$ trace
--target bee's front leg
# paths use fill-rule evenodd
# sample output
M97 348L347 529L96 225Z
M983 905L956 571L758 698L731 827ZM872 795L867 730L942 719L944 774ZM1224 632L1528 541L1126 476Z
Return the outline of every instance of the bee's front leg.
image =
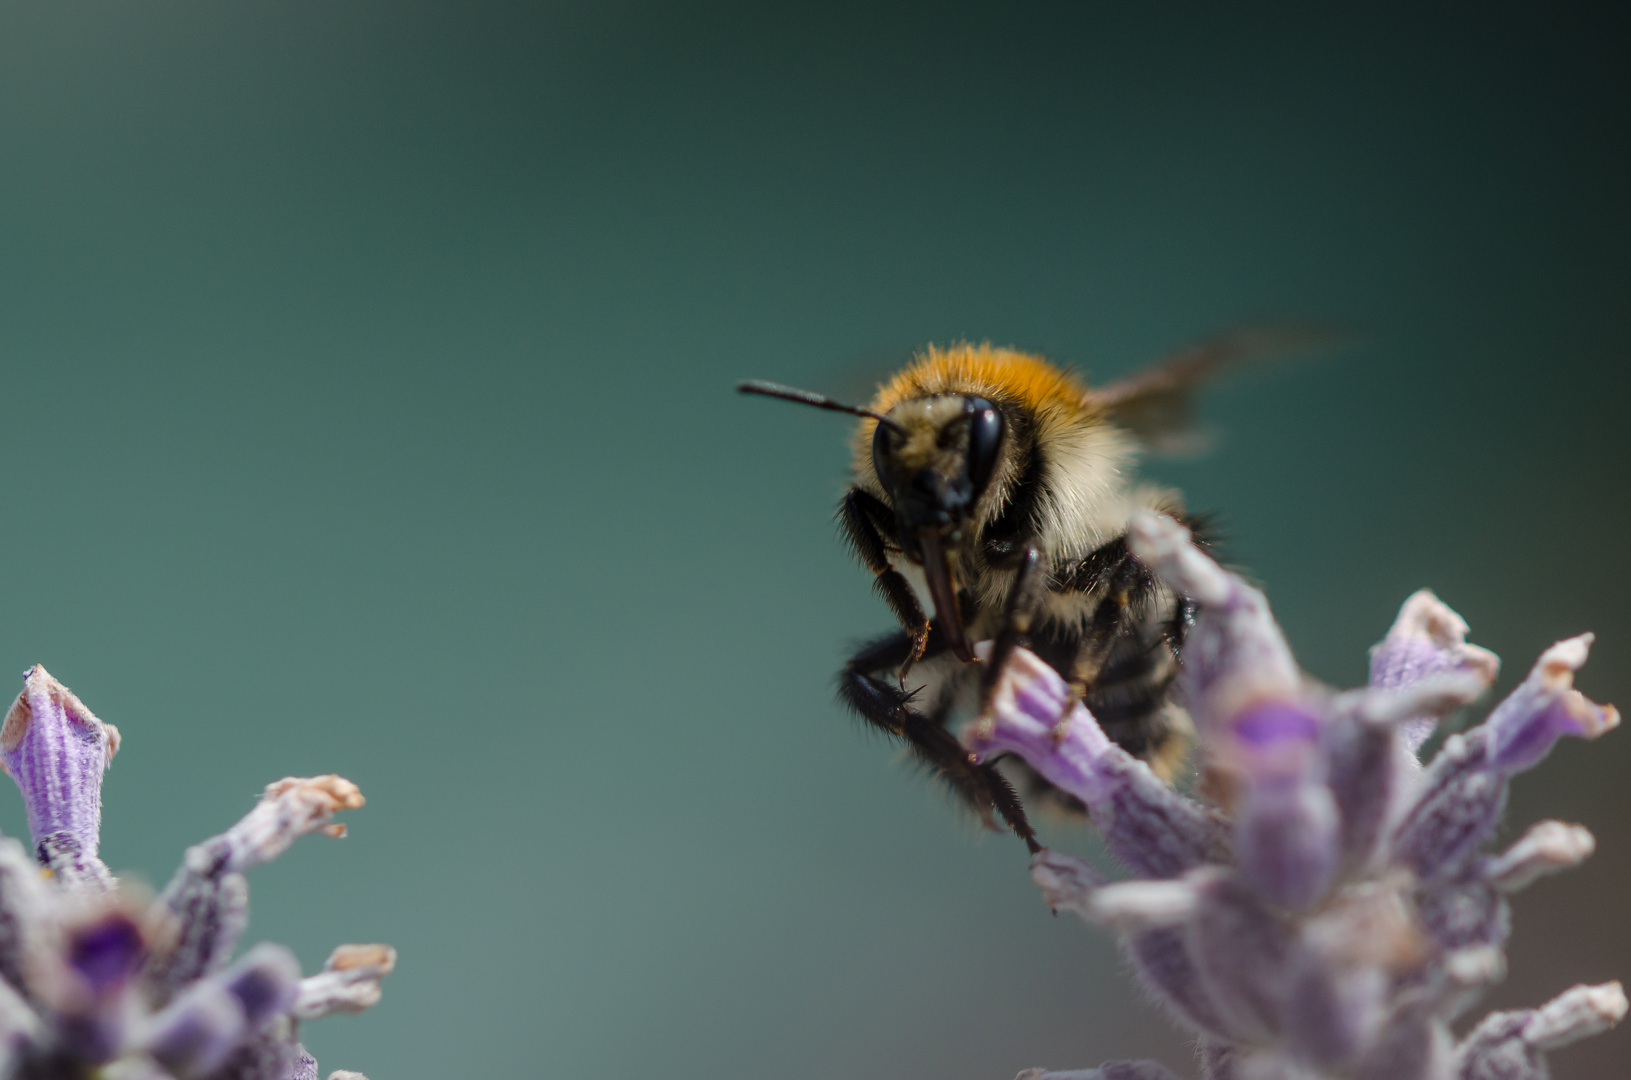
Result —
M903 691L872 675L904 660L919 647L907 633L897 633L861 649L839 674L840 697L860 716L878 728L905 741L916 757L942 778L988 824L994 810L1035 854L1040 848L1016 791L990 764L975 764L956 738L942 726L943 717L925 715L912 706L915 693ZM936 635L927 646L931 656L947 648L943 636Z
M901 691L905 690L906 677L912 666L922 658L928 646L931 629L930 621L906 579L890 564L879 523L890 519L894 512L880 500L860 488L852 488L841 503L838 515L841 529L860 559L875 576L875 587L912 641L912 647L900 662L897 677Z

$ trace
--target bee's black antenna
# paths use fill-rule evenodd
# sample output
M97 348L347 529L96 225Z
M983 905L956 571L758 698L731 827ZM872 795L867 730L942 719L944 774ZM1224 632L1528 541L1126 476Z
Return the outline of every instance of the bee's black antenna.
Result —
M873 419L897 433L905 434L905 429L900 424L875 411L866 408L844 404L820 394L760 380L749 380L737 384L737 392L773 397L813 406L819 408Z

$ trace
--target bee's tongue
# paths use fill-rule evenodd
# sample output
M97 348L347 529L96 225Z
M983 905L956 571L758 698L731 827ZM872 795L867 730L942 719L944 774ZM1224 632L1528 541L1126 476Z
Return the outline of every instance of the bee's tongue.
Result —
M923 568L928 587L942 631L951 649L959 659L967 662L975 659L966 639L957 600L955 582L950 562L950 553L946 551L940 537L927 534L920 540Z

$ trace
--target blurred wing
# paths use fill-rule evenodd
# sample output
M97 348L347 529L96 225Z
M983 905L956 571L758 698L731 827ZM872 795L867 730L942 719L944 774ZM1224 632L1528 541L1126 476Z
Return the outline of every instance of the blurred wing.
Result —
M871 402L879 392L879 388L904 366L907 358L902 355L878 351L855 355L834 371L823 375L822 385L830 388L831 397L864 405Z
M1219 376L1259 363L1337 341L1342 335L1326 327L1278 327L1274 328L1249 328L1228 332L1188 348L1131 375L1090 391L1089 401L1106 411L1116 423L1131 432L1155 452L1172 455L1205 451L1208 439L1195 425L1194 393L1201 385Z

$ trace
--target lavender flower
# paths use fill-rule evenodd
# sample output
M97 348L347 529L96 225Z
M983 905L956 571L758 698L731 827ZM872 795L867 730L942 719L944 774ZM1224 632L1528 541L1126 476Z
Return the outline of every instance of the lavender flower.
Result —
M1173 520L1145 512L1132 520L1131 548L1163 581L1198 604L1180 687L1198 730L1202 770L1197 799L1169 788L1108 739L1079 703L1061 734L1056 725L1069 689L1051 667L1022 651L1005 670L987 716L964 731L963 741L977 760L1013 753L1086 805L1111 854L1133 877L1114 883L1081 859L1044 849L1032 859L1032 876L1049 902L1117 932L1141 982L1200 1043L1202 1075L1211 1080L1546 1080L1545 1052L1614 1025L1628 1009L1620 983L1574 988L1539 1009L1490 1015L1457 1043L1449 1027L1503 971L1509 893L1588 857L1594 840L1582 826L1543 821L1502 854L1482 851L1500 817L1510 776L1536 765L1561 737L1595 738L1619 723L1615 709L1589 702L1571 684L1593 641L1585 634L1546 649L1527 679L1476 728L1451 736L1425 770L1416 756L1439 720L1488 688L1498 670L1494 654L1465 643L1466 623L1426 590L1411 597L1372 658L1369 686L1340 694L1317 684L1298 669L1262 594L1208 559ZM1021 1080L1175 1080L1166 1067L1150 1062L1114 1062L1074 1073L1027 1070Z
M99 719L41 666L33 667L0 728L0 764L17 783L26 804L35 860L13 839L0 837L0 1078L59 1080L317 1080L317 1064L298 1042L298 1023L337 1011L356 1012L378 1001L380 981L395 965L395 951L384 945L340 945L321 973L302 979L299 962L285 947L263 942L230 961L247 921L246 870L278 856L303 834L318 831L341 837L345 826L331 822L334 812L364 805L356 786L337 776L284 779L268 786L258 804L235 827L188 850L181 867L161 895L152 900L116 880L98 856L101 775L119 747L119 732ZM360 1074L338 1071L329 1080L365 1080Z

